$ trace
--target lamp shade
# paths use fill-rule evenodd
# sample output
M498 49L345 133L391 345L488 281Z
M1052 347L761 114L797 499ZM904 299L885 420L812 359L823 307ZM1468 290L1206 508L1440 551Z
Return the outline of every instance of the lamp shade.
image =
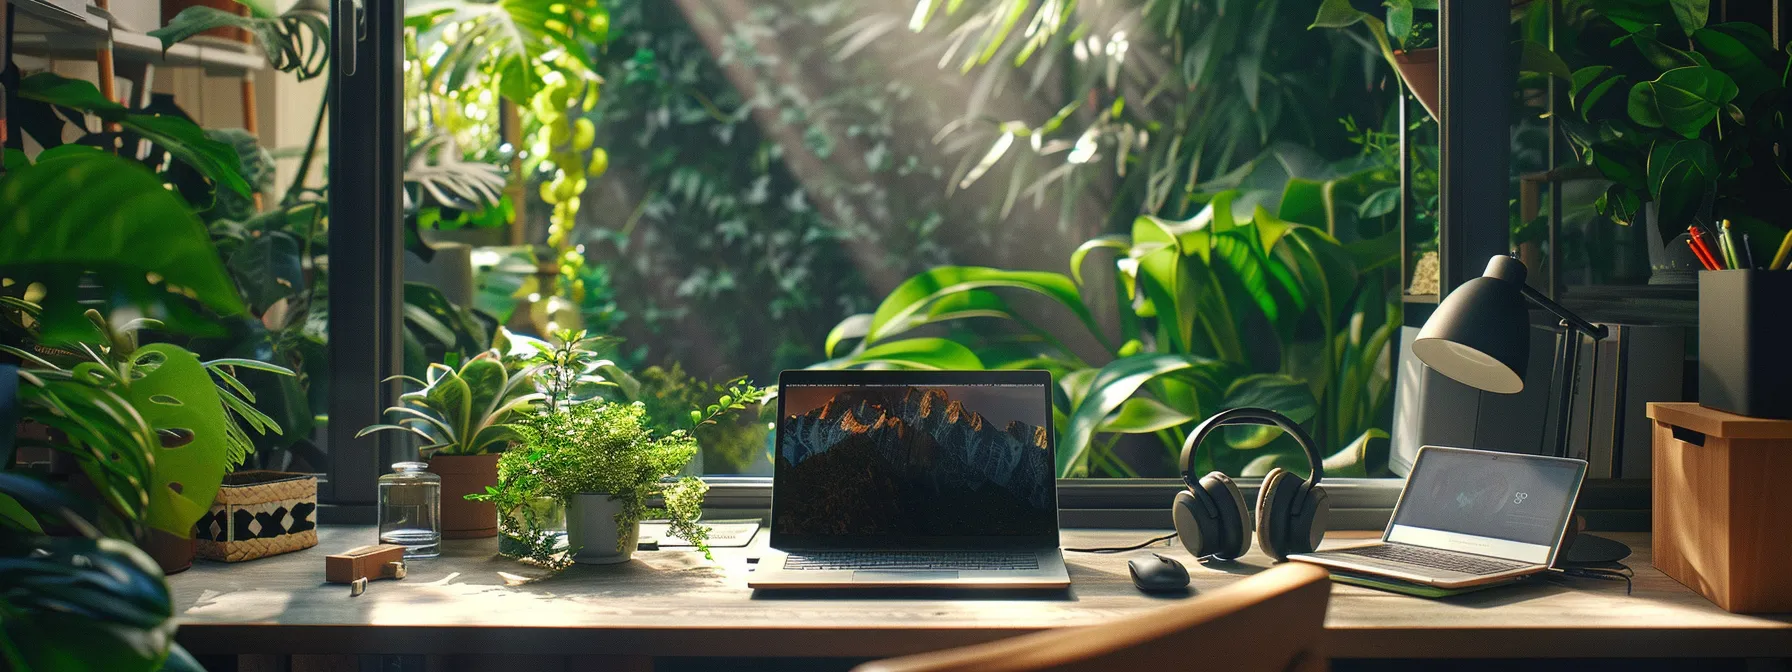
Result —
M1529 354L1529 325L1528 305L1523 293L1527 268L1516 258L1501 255L1491 259L1483 276L1470 280L1448 294L1423 326L1411 347L1413 354L1434 370L1471 387L1497 393L1510 394L1522 391Z

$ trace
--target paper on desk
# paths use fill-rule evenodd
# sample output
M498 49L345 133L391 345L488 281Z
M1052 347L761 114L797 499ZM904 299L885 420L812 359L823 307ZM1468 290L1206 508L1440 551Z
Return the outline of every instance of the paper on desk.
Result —
M719 520L700 522L711 529L707 543L710 547L723 548L738 548L748 546L761 526L757 520ZM643 521L640 525L640 546L656 544L660 547L690 547L690 543L682 539L672 536L668 532L669 525L664 521Z

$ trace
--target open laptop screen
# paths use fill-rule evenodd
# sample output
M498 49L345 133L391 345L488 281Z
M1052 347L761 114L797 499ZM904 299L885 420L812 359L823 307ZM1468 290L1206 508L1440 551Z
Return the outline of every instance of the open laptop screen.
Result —
M1042 372L943 373L894 372L787 372L781 379L774 482L773 544L787 546L879 548L1002 545L1002 541L1055 544L1057 528L1049 375Z
M1578 460L1425 446L1418 455L1385 538L1389 541L1477 554L1533 563L1549 563L1566 527L1584 475L1585 462Z

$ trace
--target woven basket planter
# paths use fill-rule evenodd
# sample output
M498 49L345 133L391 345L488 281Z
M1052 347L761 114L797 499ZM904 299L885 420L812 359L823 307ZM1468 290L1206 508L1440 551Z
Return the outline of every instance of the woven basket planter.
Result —
M245 471L227 475L208 513L196 524L197 554L202 559L229 562L241 562L304 549L317 545L316 520L316 477L308 474L267 471Z

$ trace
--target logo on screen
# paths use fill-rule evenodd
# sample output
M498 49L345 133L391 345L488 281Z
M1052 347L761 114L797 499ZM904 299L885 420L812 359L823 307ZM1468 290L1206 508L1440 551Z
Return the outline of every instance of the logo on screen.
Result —
M1521 504L1524 500L1528 498L1529 494L1521 491L1514 494L1513 500L1514 504Z

